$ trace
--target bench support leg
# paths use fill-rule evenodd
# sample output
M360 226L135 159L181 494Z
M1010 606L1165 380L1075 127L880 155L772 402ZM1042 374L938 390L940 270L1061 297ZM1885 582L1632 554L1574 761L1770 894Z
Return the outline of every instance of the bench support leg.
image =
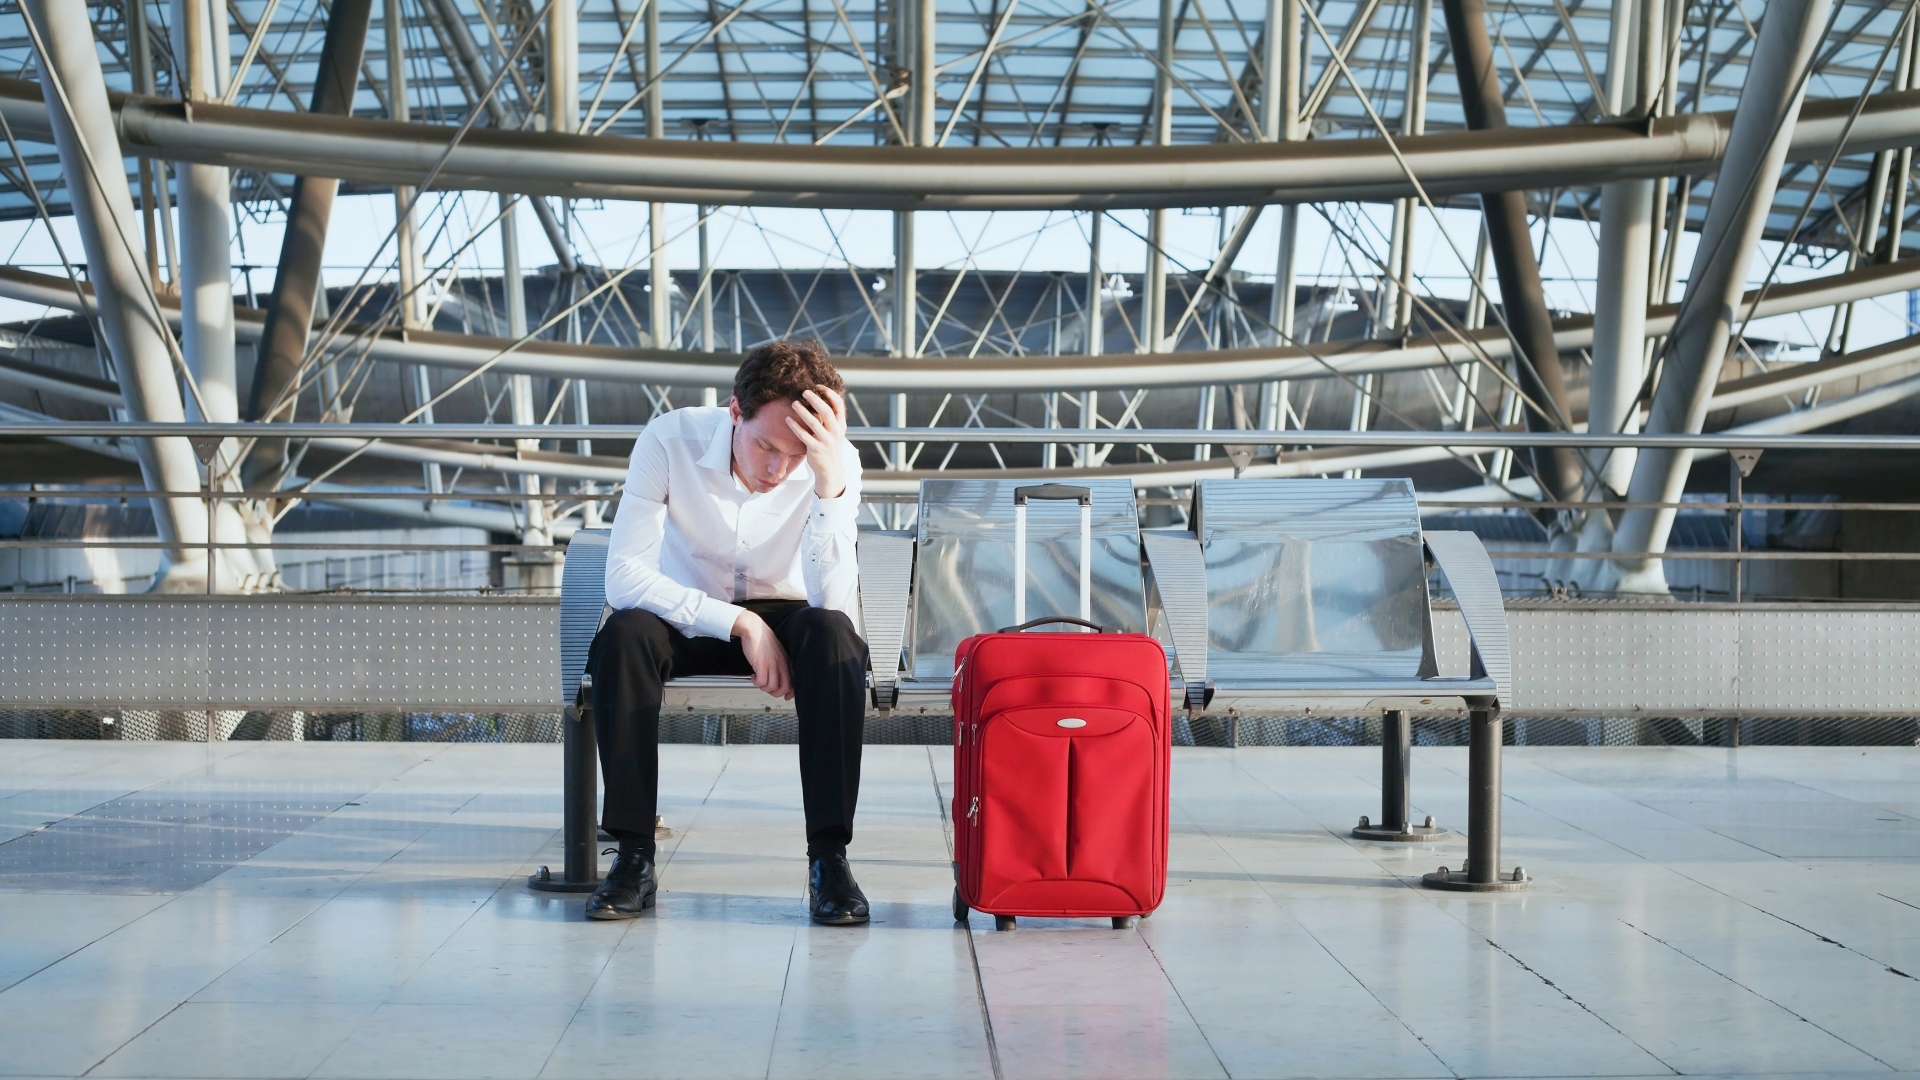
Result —
M1389 710L1384 713L1382 733L1382 813L1377 824L1363 816L1351 835L1357 839L1390 842L1428 842L1448 836L1448 831L1435 825L1430 815L1418 826L1411 822L1410 782L1411 770L1411 720L1405 711Z
M1446 867L1423 876L1423 884L1431 888L1459 891L1488 892L1520 891L1532 886L1523 868L1516 867L1504 876L1500 870L1501 767L1503 726L1497 707L1490 701L1470 700L1468 863L1461 871L1451 872Z
M596 739L591 704L591 680L583 677L576 704L563 713L563 834L564 874L555 878L545 865L528 878L528 887L540 891L563 892L592 892L600 883L597 843L599 834L595 811L598 798L598 772Z

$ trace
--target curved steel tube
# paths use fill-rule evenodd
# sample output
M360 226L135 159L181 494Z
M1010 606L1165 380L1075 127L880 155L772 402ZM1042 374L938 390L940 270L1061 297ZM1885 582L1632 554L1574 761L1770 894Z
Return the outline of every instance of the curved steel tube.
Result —
M1416 193L1385 141L1369 138L1160 147L972 148L812 146L647 139L474 128L448 154L451 127L353 117L334 117L120 95L114 101L125 150L145 156L380 183L420 184L446 155L433 186L587 198L829 208L938 209L1128 208L1393 199ZM1394 140L1407 164L1434 198L1492 190L1551 188L1706 171L1716 166L1732 128L1731 112L1632 122L1412 136ZM1847 139L1849 153L1888 149L1920 142L1920 90L1871 95ZM1807 103L1794 132L1789 158L1821 158L1831 152L1855 103L1841 99ZM18 131L44 132L48 117L36 83L0 77L0 110Z

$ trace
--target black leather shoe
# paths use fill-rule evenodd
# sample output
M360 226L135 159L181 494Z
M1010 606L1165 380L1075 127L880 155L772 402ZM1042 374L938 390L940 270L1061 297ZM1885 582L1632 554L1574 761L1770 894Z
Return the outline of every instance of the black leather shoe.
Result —
M830 925L848 925L868 922L870 905L854 879L846 855L840 854L810 860L809 895L809 911L813 922Z
M600 920L620 920L638 918L645 909L655 906L656 885L654 864L637 853L617 855L608 875L587 901L585 911L586 918Z

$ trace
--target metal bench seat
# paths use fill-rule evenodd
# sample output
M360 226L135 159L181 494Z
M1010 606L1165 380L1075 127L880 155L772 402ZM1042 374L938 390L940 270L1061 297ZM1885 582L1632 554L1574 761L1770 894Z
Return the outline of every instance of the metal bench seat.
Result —
M1160 610L1174 645L1176 696L1192 711L1358 702L1385 709L1430 705L1436 696L1496 707L1511 696L1511 669L1505 615L1491 562L1472 533L1438 532L1423 535L1413 485L1402 479L1201 481L1195 488L1189 530L1147 530L1142 536ZM1466 676L1440 676L1431 618L1428 560L1446 577L1467 622L1471 668Z
M1141 529L1130 482L1094 479L1091 563L1093 621L1124 631L1153 633L1166 647L1174 699L1194 716L1351 706L1384 712L1382 822L1355 830L1364 839L1428 840L1446 832L1408 822L1411 710L1427 708L1438 698L1462 700L1471 715L1469 873L1428 875L1436 887L1496 890L1524 887L1524 881L1498 878L1499 707L1512 693L1505 613L1491 562L1471 532L1422 532L1412 485L1406 480L1205 480L1196 485L1189 529ZM923 480L914 532L863 531L858 540L860 628L870 650L869 684L875 709L946 710L956 646L968 636L1013 623L1012 479ZM586 721L588 697L580 693L588 648L608 612L603 593L608 530L580 530L569 545L562 583L560 692L571 719ZM1042 502L1028 509L1028 617L1078 614L1078 507ZM590 727L568 723L568 882L591 870L591 843L576 838L590 829L595 775ZM700 677L669 680L665 705L672 709L764 711L772 701L743 678ZM1469 672L1440 675L1427 586L1431 568L1445 576L1469 631Z

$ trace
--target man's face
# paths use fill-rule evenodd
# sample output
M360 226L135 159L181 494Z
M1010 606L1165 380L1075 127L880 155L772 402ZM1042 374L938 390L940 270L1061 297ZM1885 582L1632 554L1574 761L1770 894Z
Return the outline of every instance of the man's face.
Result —
M807 457L807 446L793 433L786 420L794 413L792 400L778 399L761 404L751 419L743 418L737 400L730 401L729 408L734 424L732 439L732 455L734 471L751 492L768 492L784 482Z

